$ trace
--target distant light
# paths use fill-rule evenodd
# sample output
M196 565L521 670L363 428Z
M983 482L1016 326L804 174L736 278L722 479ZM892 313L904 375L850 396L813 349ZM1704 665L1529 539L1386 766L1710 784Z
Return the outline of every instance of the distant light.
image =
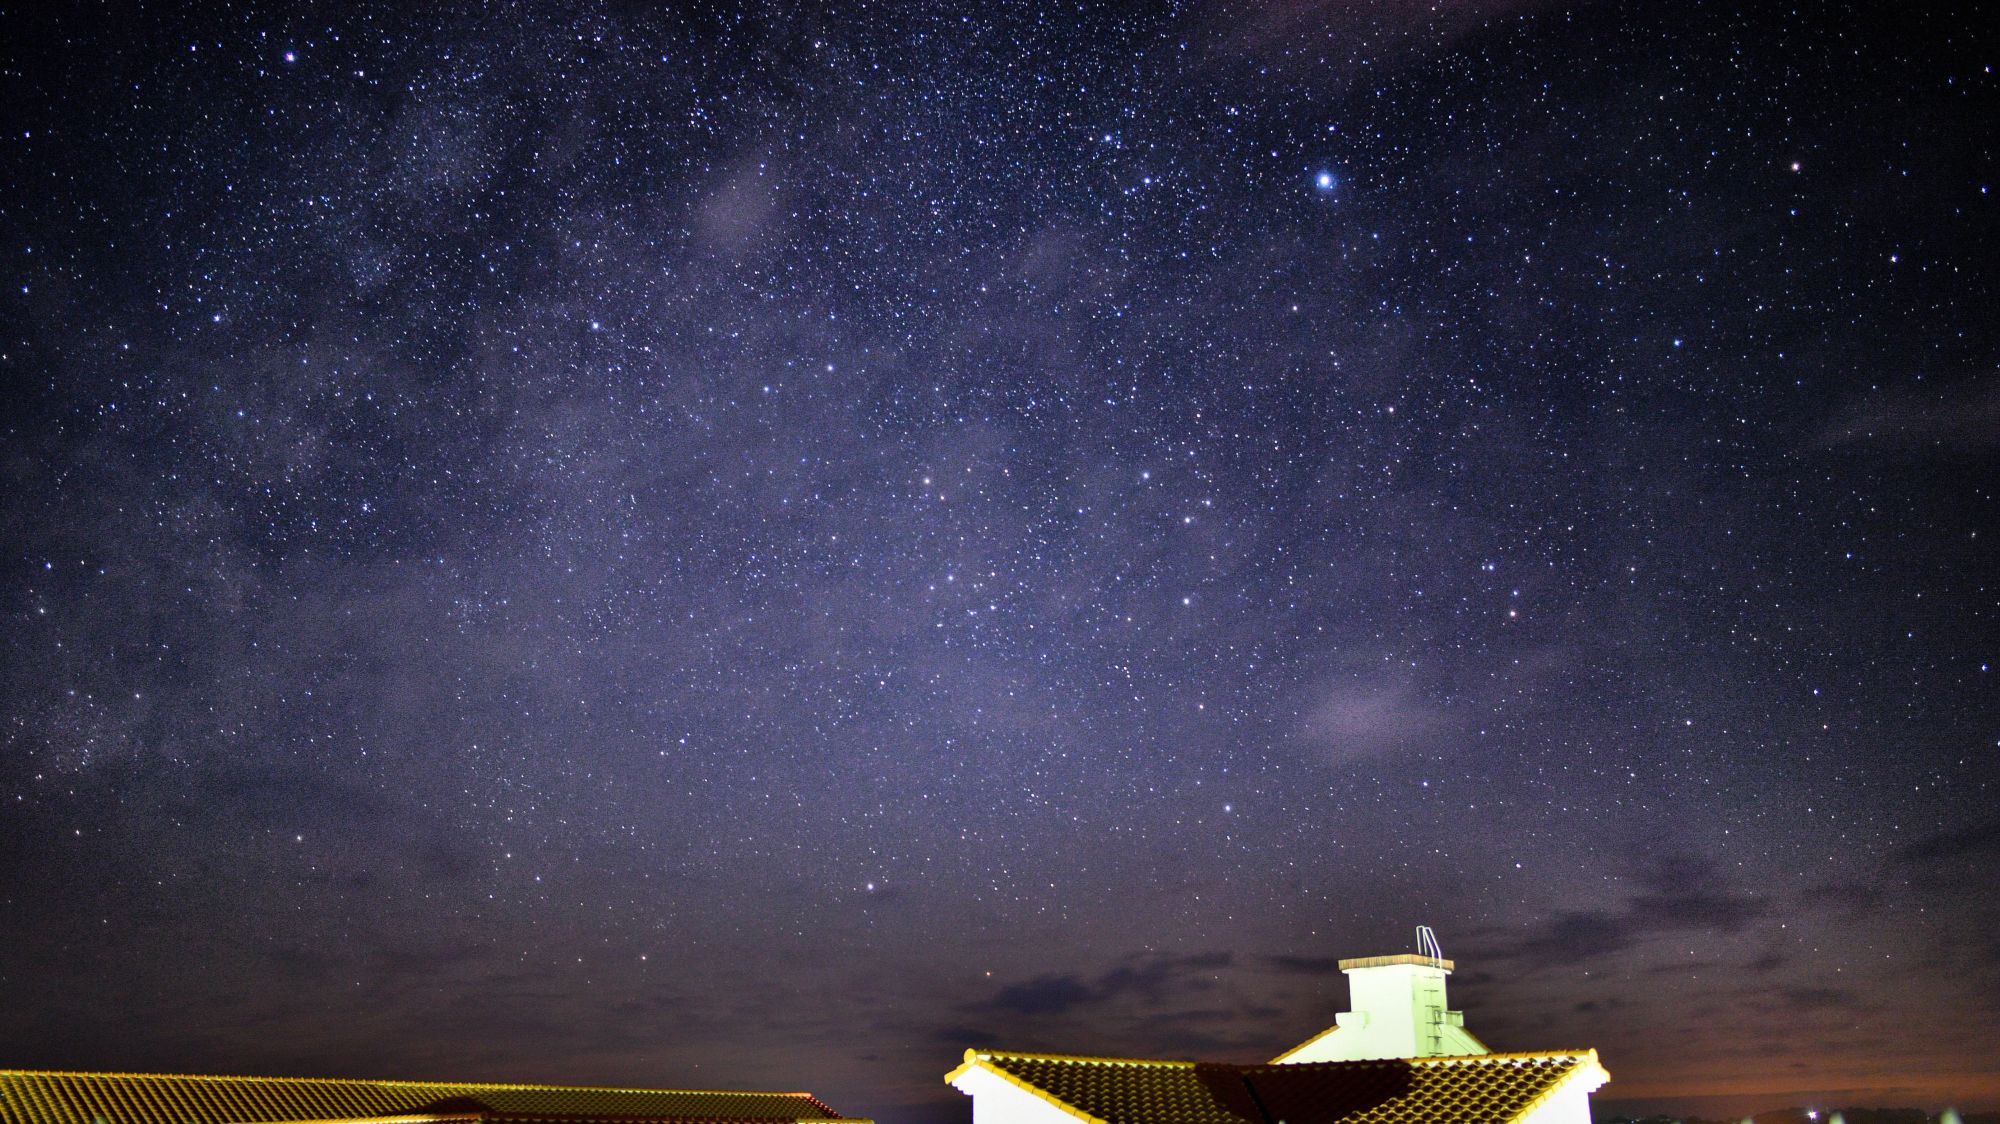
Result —
M1317 190L1323 193L1333 191L1338 185L1337 177L1330 170L1321 170L1315 176L1314 183Z

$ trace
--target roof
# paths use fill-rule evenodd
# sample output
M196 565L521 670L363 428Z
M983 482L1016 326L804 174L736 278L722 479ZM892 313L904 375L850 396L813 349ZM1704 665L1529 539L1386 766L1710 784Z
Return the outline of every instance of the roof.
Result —
M1519 1119L1567 1084L1582 1081L1592 1091L1609 1078L1593 1051L1497 1054L1453 1057L1239 1066L1224 1064L972 1051L945 1080L954 1083L970 1070L983 1069L1091 1124L1432 1124L1449 1120L1498 1124Z
M1391 955L1341 959L1338 963L1338 968L1344 972L1368 968L1399 965L1414 965L1440 969L1446 972L1452 972L1456 962L1441 958L1415 954L1397 954Z
M842 1120L830 1107L807 1093L703 1091L540 1085L0 1070L0 1124L273 1124L277 1122L375 1121L379 1124L485 1120L532 1121L705 1122L711 1124Z

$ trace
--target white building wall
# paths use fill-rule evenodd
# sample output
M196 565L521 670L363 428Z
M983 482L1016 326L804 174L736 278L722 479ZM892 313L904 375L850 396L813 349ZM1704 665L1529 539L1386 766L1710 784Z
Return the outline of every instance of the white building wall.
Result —
M1042 1098L985 1069L971 1068L952 1082L955 1087L973 1098L973 1124L1078 1124L1079 1118L1059 1108Z
M1460 1014L1446 1010L1445 969L1424 964L1403 963L1344 969L1349 983L1352 1010L1336 1015L1338 1030L1309 1041L1276 1060L1287 1063L1387 1059L1485 1054L1489 1049L1463 1028Z

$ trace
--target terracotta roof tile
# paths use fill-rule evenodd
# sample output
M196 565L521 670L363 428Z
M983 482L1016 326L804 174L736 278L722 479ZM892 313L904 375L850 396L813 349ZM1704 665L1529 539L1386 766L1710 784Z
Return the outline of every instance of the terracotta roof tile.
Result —
M283 1121L377 1120L397 1117L566 1121L677 1122L711 1124L842 1119L824 1103L805 1093L727 1092L531 1085L0 1070L0 1124L268 1124Z
M976 1052L967 1052L967 1066L983 1066L1081 1116L1107 1124L1435 1124L1443 1121L1500 1124L1518 1119L1570 1078L1590 1081L1593 1089L1607 1077L1592 1051L1521 1054L1492 1054L1473 1057L1241 1066L1218 1064Z

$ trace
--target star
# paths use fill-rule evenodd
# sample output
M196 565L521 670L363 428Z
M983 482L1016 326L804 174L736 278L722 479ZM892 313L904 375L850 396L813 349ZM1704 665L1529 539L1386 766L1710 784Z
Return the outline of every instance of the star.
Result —
M1846 1088L1870 1082L1912 1018L1966 1029L1907 1067L1935 1100L2000 1097L1980 1049L1995 969L1950 932L1994 932L2000 903L1965 891L1991 852L1996 761L1991 587L1967 576L1990 538L1992 295L2000 280L1980 69L2000 39L1965 12L1910 19L1636 4L1618 20L1491 19L1375 3L1362 19L1221 21L1156 6L968 6L966 23L924 7L832 5L789 50L752 22L625 4L616 16L473 20L327 0L306 18L187 4L167 26L50 10L15 30L9 215L0 368L10 376L0 606L16 606L0 650L0 926L3 1064L291 1067L302 1031L340 1071L436 1064L439 1074L674 1080L615 1018L544 1023L531 1007L590 1012L578 958L641 1010L703 1011L696 1054L747 1082L809 1080L856 1115L945 1120L964 1106L936 1077L968 1044L956 1029L1071 1003L1050 1046L1181 1051L1173 1021L1130 1021L1133 1000L1215 1005L1203 1033L1262 1052L1321 1026L1316 984L1255 1018L1255 992L1436 919L1478 964L1562 956L1486 989L1529 1047L1603 1045L1621 1087L1697 1095L1801 1064ZM464 1044L415 1026L315 1025L315 1012L402 1008L411 992L504 1035ZM1724 982L1662 997L1645 983L1684 936ZM1870 952L1922 948L1966 988L1904 989ZM769 1035L772 997L843 1013L840 1035ZM1675 1051L1669 1032L1691 1009L1716 1011L1717 1051ZM121 1015L187 1006L228 1015L213 1035ZM1495 892L1530 865L1580 898ZM1889 30L1897 67L1825 44ZM78 43L123 61L115 77L74 65ZM1821 948L1764 947L1787 920ZM1833 806L1844 821L1801 833L1799 815ZM523 949L534 997L505 979ZM248 921L257 940L199 943Z

